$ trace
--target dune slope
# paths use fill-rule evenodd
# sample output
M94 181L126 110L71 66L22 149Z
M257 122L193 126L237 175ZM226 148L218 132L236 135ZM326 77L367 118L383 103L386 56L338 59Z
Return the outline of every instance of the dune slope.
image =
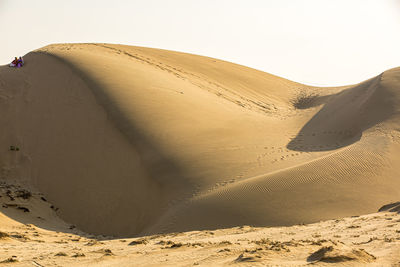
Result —
M0 123L4 128L0 135L2 179L17 181L38 188L58 208L58 213L63 219L90 233L124 236L176 231L224 228L246 224L257 226L287 225L373 212L385 204L397 201L400 192L399 139L400 68L390 70L358 85L334 88L319 88L306 86L256 70L216 59L163 50L108 44L59 44L41 48L26 55L26 67L19 69L0 67ZM20 151L8 151L10 145L20 146Z

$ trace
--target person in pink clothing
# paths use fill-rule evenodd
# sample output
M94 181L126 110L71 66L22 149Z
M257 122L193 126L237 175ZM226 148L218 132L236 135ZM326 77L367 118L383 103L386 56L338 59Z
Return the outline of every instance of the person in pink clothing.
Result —
M12 67L16 67L18 63L18 59L16 56L15 59L11 62L9 66Z

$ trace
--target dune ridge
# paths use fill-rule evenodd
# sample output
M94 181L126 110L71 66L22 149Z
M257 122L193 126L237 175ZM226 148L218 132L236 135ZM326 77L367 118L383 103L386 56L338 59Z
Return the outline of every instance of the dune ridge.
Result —
M253 69L212 58L164 50L109 44L58 44L41 48L26 55L26 66L18 70L0 66L0 110L4 115L0 122L7 130L0 134L0 147L19 146L22 150L15 154L3 148L1 162L1 179L17 181L39 189L57 207L59 216L83 230L91 233L124 236L232 227L241 225L268 226L292 225L374 212L384 204L399 201L399 102L400 68L390 70L357 85L327 88L310 87ZM300 109L294 103L308 97Z

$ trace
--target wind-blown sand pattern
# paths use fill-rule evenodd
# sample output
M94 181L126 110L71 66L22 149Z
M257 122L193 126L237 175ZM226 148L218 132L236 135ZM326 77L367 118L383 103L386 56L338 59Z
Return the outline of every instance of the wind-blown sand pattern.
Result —
M0 123L3 127L0 136L0 180L3 184L0 212L0 231L4 231L7 248L0 251L5 261L10 258L16 242L22 242L20 246L31 246L35 230L45 243L37 243L45 258L52 256L46 264L100 264L120 266L129 264L129 256L117 257L116 249L130 253L137 248L120 241L135 237L147 238L138 252L154 255L135 263L141 265L167 264L158 260L165 259L174 264L263 264L322 264L331 261L359 264L393 264L399 262L394 251L399 248L396 227L381 231L375 238L393 238L384 252L371 243L353 246L352 242L362 242L362 233L354 240L333 237L336 233L326 225L336 224L339 229L346 229L344 221L355 223L355 218L338 221L316 222L373 213L386 204L398 202L400 195L400 68L392 69L357 85L329 88L310 87L243 66L207 57L149 48L104 44L57 44L38 49L25 56L26 65L21 70L0 66ZM87 242L101 238L97 235L107 236L102 242L113 248L108 253L106 246L101 246L101 260L93 256L72 257L72 250L65 248L67 256L55 256L53 242L64 240L68 247L77 238ZM231 243L221 257L205 259L223 240L208 237L197 242L214 243L192 251L192 234L206 235L209 231L218 233ZM304 230L301 238L294 242L290 258L282 255L289 241L277 234L283 229L297 233ZM161 247L178 243L171 251L184 250L177 259L158 257L152 249L162 253ZM396 213L361 216L367 221L377 215L376 227L386 227L386 216L397 220ZM251 245L240 253L236 232L245 235ZM300 240L312 239L313 231L321 232L326 240L315 245ZM33 255L14 263L42 266L44 259L33 259ZM259 241L263 250L258 251L251 238L263 236L269 240ZM27 226L27 239L12 237L24 232ZM27 198L20 196L24 189L34 193ZM84 248L83 241L76 242L77 253ZM251 235L244 232L243 225L251 225ZM368 222L359 226L368 232ZM185 257L196 258L196 262L185 261ZM293 225L316 223L302 228ZM19 151L9 150L10 146L17 146ZM170 239L163 239L156 234L162 234ZM177 232L181 239L172 238Z

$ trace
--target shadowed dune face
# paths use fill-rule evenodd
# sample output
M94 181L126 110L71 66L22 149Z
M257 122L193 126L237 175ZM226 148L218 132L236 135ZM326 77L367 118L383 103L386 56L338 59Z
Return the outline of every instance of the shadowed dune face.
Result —
M295 138L288 143L287 148L298 151L317 151L334 150L351 144L360 140L363 132L371 127L388 119L396 113L396 93L391 91L381 85L382 74L379 76L345 90L337 94L329 96L326 102L318 113L316 113L312 119L306 123Z
M46 194L60 210L60 215L72 223L76 223L83 228L97 233L126 235L142 231L170 199L168 192L180 192L177 185L179 169L168 159L163 158L163 152L154 147L139 130L134 131L135 135L128 139L116 128L111 116L98 103L96 98L88 85L66 65L52 56L32 54L26 57L28 65L19 71L3 67L0 73L7 77L4 82L8 85L4 91L2 102L2 123L8 130L3 132L1 140L2 147L7 149L11 145L18 145L22 150L16 153L5 152L1 162L3 167L2 178L28 180ZM133 215L125 216L126 211ZM111 112L119 112L116 108ZM173 178L169 177L173 173Z
M287 225L376 211L378 207L397 199L399 192L398 169L392 167L398 160L398 100L399 70L395 69L358 85L340 88L313 88L245 67L210 58L162 50L107 44L60 44L42 48L27 55L25 67L17 70L6 67L0 67L0 122L6 130L0 133L2 179L18 181L36 186L59 208L59 216L85 231L100 234L127 236L163 232L218 228L247 224L258 225ZM292 99L305 90L319 95L307 109L293 109ZM22 148L18 153L7 150L11 144Z

